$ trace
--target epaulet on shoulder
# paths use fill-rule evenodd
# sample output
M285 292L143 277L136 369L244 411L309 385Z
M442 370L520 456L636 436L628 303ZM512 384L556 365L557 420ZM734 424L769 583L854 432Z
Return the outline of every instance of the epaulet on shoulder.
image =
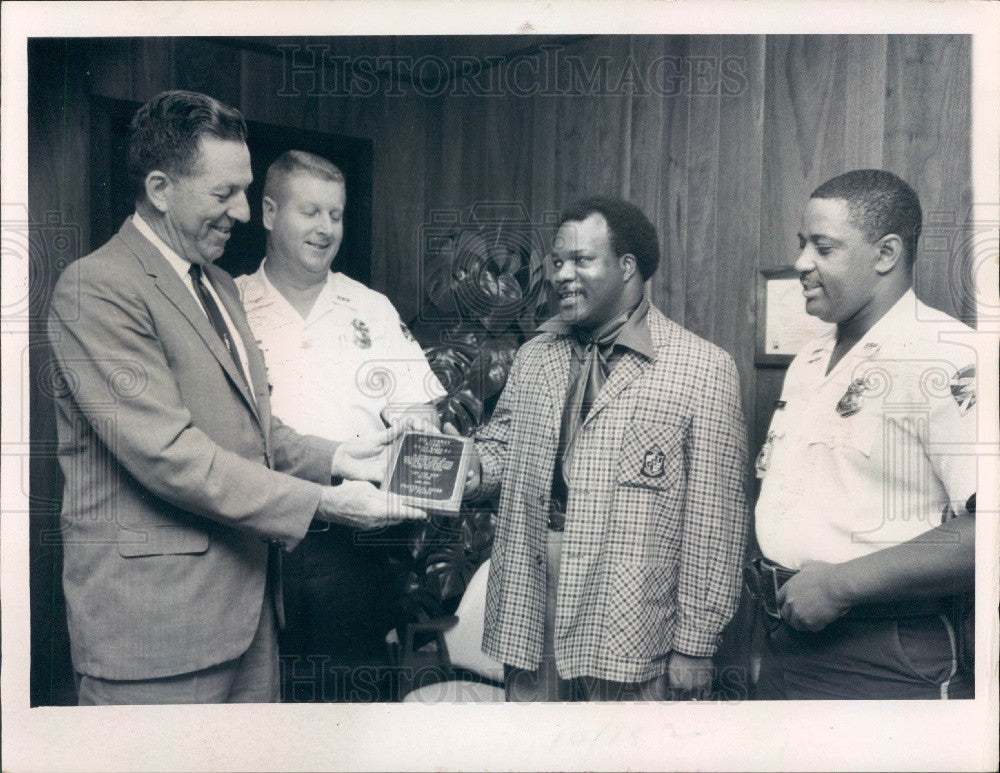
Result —
M341 272L337 272L337 280L345 290L347 290L355 300L370 304L375 302L383 304L390 307L395 308L388 296Z

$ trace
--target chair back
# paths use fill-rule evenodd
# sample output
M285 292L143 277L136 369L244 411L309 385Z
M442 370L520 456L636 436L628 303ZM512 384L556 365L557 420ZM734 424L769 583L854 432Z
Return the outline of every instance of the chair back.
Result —
M503 664L484 654L481 648L483 634L486 592L490 561L486 560L477 570L470 581L455 613L458 618L457 624L443 634L452 666L473 672L491 680L502 683L504 675Z

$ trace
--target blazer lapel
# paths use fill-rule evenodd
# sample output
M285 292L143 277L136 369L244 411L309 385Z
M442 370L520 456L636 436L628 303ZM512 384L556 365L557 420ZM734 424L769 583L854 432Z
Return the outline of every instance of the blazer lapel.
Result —
M583 427L591 421L627 387L633 380L643 373L650 361L641 355L630 350L625 352L610 374L607 381L597 396L591 409L583 421Z
M557 336L550 339L547 344L547 349L542 368L544 379L549 391L556 416L556 423L560 421L566 398L569 380L570 360L570 345L567 339L561 336Z
M595 400L594 404L583 423L585 425L618 396L626 387L649 367L652 361L632 350L627 350L609 376L608 380ZM657 349L670 337L670 323L652 303L647 313L646 322L649 326L655 359Z
M190 323L236 387L255 416L260 421L256 403L251 397L246 380L239 372L230 354L206 315L176 272L159 252L135 227L130 221L126 221L119 233L123 237L162 293ZM234 315L230 305L225 303L228 312L235 322L239 315ZM219 293L220 297L224 298L224 293Z

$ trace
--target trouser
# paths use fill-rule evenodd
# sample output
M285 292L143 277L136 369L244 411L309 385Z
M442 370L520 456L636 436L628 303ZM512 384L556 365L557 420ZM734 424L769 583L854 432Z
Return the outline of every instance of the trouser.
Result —
M173 676L140 680L110 680L77 673L76 680L80 705L194 704L205 703L273 703L279 701L279 667L274 608L269 591L265 593L257 629L248 649L238 658L194 672Z
M402 594L403 576L390 564L388 547L406 536L397 529L370 534L332 524L329 530L308 533L295 550L285 556L283 571L286 626L281 639L283 659L287 667L299 671L308 671L318 663L327 668L351 668L380 661L385 657L385 635L393 626L393 607Z
M892 619L840 619L818 632L797 631L784 622L767 618L761 667L756 692L756 699L941 699L973 697L972 674L959 667L955 631L947 615L938 614Z
M670 696L667 674L641 683L625 683L590 677L564 679L559 676L555 663L554 640L555 615L563 532L549 529L547 541L547 574L543 650L539 666L536 670L530 671L505 664L505 686L506 700L519 702L540 701L564 701L581 700L590 701L667 700Z

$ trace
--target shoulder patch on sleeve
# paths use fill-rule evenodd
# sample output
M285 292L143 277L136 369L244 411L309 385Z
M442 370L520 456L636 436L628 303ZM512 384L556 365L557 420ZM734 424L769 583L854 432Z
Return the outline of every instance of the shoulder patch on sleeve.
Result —
M974 365L969 365L960 369L950 381L950 391L958 406L961 415L966 415L976 404L976 386L975 382L976 372Z

